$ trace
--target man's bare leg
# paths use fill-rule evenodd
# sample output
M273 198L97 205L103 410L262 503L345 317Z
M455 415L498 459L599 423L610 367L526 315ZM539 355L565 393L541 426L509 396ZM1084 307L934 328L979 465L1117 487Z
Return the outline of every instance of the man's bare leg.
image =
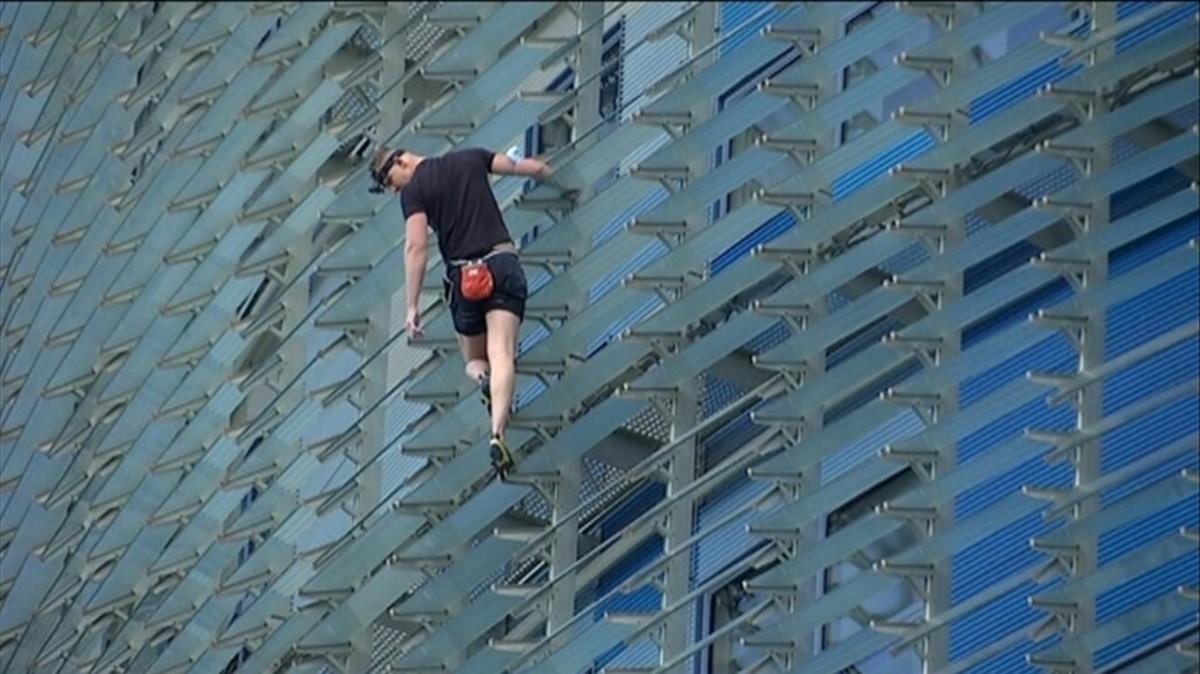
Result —
M486 315L487 331L486 343L488 362L490 367L492 407L491 411L492 433L502 437L507 426L515 388L515 360L517 339L520 323L516 315L506 310L491 310Z
M466 375L474 382L478 382L480 378L488 373L488 362L487 339L485 334L470 336L458 335L458 340L463 357Z

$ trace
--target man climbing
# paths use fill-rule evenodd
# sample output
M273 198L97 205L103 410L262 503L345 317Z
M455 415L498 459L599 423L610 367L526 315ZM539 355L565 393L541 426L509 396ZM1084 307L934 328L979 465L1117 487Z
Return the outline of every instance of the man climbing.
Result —
M406 330L410 339L423 335L418 299L426 268L428 229L433 228L446 271L443 282L468 377L479 384L491 418L490 458L497 474L503 481L514 460L504 438L513 398L517 339L527 296L527 284L516 250L490 186L488 173L525 176L544 181L552 175L548 165L533 159L514 161L507 156L478 148L463 149L428 158L400 149L382 148L375 154L371 167L376 191L399 191L406 222L405 268L407 305Z

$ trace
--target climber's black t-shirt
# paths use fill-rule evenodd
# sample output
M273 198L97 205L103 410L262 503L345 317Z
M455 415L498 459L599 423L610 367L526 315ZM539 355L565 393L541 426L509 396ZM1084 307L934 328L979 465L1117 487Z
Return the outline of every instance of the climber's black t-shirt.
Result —
M409 183L400 194L405 218L424 211L436 235L439 249L444 260L470 259L480 257L497 245L511 240L488 180L494 153L479 147L449 152L440 156L426 158L417 166Z

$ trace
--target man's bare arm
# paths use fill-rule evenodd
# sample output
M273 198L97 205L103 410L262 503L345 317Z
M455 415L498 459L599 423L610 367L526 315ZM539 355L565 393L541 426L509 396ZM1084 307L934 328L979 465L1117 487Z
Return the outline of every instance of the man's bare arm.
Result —
M407 311L410 316L416 315L419 310L419 297L424 278L427 258L428 232L428 221L425 212L420 212L408 217L406 223L405 256L406 302Z
M532 177L541 181L545 181L552 175L552 171L548 165L536 159L526 158L514 162L511 158L502 153L496 153L493 158L491 169L493 173L505 175L515 175Z

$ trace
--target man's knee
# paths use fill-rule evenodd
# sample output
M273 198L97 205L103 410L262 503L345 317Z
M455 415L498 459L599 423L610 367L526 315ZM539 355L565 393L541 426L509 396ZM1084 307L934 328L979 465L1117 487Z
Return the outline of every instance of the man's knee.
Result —
M489 344L489 365L493 367L505 364L515 362L515 351L512 347L501 344L494 345Z
M513 313L505 311L495 311L488 314L487 349L490 357L507 354L509 358L514 356L519 323Z

